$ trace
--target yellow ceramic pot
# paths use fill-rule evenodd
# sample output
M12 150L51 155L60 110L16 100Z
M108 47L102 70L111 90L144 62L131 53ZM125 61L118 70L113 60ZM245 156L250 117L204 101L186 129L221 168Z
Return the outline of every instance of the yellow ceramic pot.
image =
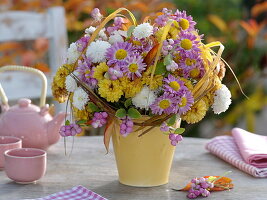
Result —
M140 131L130 133L127 137L120 136L120 130L119 123L115 122L114 125L113 134L112 132L113 147L116 159L119 178L120 183L131 186L144 187L159 186L168 183L170 170L173 158L175 147L171 145L168 136L164 134L160 131L160 127L156 127L149 132L142 136L138 137L142 132L142 130ZM140 126L134 126L135 131ZM181 123L177 123L177 128Z

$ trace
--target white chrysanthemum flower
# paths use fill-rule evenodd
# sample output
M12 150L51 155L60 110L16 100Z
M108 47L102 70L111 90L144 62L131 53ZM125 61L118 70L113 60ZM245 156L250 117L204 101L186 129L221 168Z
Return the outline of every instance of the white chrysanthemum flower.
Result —
M109 38L109 43L113 44L117 42L124 42L124 41L123 37L127 37L127 33L126 31L118 30L116 32L115 30Z
M139 108L148 110L151 104L155 101L156 97L155 93L146 86L144 86L141 91L137 94L136 95L136 96L132 98L132 101L133 105Z
M231 103L231 94L228 88L223 84L221 88L215 91L214 102L212 106L211 106L215 114L219 114L226 111Z
M136 27L135 28L133 32L133 36L138 39L140 39L148 37L153 34L153 26L152 26L148 23L144 23L142 24L141 24Z
M83 110L85 106L89 100L88 94L81 88L79 87L74 91L73 98L73 103L72 101L73 107L74 105L77 109L82 110Z
M69 75L66 77L65 84L65 86L68 92L74 92L76 90L77 86L77 84L74 78ZM76 75L77 77L78 73L77 70L76 72L75 70L74 75Z
M91 35L96 29L96 27L90 26L90 27L85 29L85 33L90 36L91 36Z
M105 32L105 28L103 29L101 29L98 35L99 37L106 41L108 38Z
M91 43L88 47L86 52L86 56L89 58L91 58L93 63L98 63L106 61L105 55L108 48L111 47L111 44L105 41L102 41L98 40L96 41Z
M72 64L75 63L78 58L79 58L80 54L80 53L77 49L77 47L75 43L71 43L70 46L67 51L67 62L68 64Z

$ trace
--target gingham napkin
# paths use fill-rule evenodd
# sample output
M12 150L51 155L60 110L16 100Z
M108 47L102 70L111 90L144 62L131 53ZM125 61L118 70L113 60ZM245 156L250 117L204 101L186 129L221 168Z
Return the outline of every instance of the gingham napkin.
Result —
M211 141L206 144L206 149L215 155L229 163L241 170L255 177L267 177L267 168L258 168L249 164L246 163L243 159L235 142L232 136L218 136L214 138Z
M93 192L82 186L78 186L71 188L71 189L60 192L44 197L35 199L31 199L32 200L107 200L107 199ZM30 199L26 199L29 200L31 200Z

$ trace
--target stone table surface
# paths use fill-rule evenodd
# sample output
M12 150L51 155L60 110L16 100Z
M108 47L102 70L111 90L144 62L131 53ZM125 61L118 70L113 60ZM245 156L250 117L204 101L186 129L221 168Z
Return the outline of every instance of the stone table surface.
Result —
M258 200L267 200L267 178L255 178L241 171L211 154L206 151L204 146L208 139L186 138L177 146L171 171L169 184L161 186L149 188L141 188L126 186L119 183L117 179L118 176L116 166L114 155L112 151L107 155L103 143L103 137L99 136L92 137L75 137L73 150L70 156L65 156L63 140L48 149L48 163L46 175L35 184L23 185L18 184L8 179L3 171L0 171L0 200L12 200L36 198L46 196L50 194L69 189L77 185L81 185L111 200L179 200L186 199L186 192L177 192L172 190L172 188L181 188L194 177L198 177L208 175L221 175L225 172L230 170L233 172L227 176L232 178L235 186L231 191L217 192L213 192L208 199L223 200L247 200L251 199ZM72 139L67 140L67 154L71 153Z

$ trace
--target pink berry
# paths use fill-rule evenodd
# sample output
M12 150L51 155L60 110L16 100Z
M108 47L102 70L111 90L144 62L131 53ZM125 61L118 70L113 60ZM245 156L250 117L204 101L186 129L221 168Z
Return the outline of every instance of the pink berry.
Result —
M173 141L177 140L176 139L176 138L175 134L171 133L170 135L169 133L169 139Z
M177 142L172 140L171 143L171 145L176 146L177 144Z
M176 135L175 141L176 140L178 142L182 141L183 139L184 138L180 135Z

